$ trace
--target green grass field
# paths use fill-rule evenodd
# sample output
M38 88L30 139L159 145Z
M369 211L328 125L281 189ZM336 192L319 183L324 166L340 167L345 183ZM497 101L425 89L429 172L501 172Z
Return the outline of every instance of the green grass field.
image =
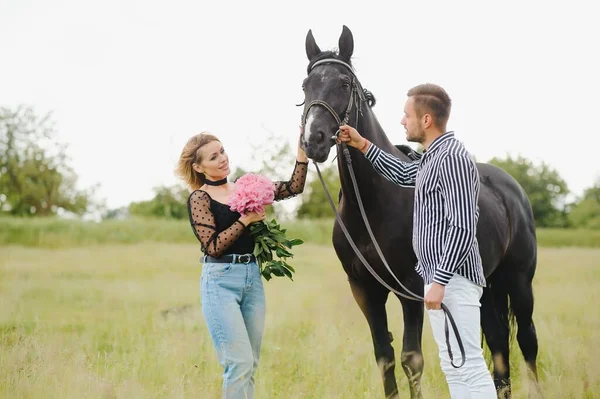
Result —
M151 242L125 245L108 244L49 249L12 245L0 246L0 398L220 398L220 368L202 317L199 300L199 279L201 270L198 245ZM375 360L367 324L352 297L344 274L330 245L306 244L295 248L297 276L294 282L279 277L266 283L268 311L262 357L257 379L257 398L383 398L383 390ZM536 305L534 316L540 343L539 366L542 387L546 398L593 398L600 387L600 249L568 248L541 248L535 285ZM436 348L427 322L424 328L425 369L423 387L425 398L448 398L445 381L438 364ZM526 370L516 341L511 355L514 398L526 397ZM395 298L389 298L388 309L396 354L400 352L402 317L400 305ZM406 378L398 366L397 373L401 396L408 397Z
M132 218L124 220L110 220L99 223L55 218L22 218L0 217L0 246L17 244L31 247L58 248L76 247L97 244L132 244L150 241L167 243L192 244L197 242L187 220L159 219L144 219ZM577 247L600 248L600 230L545 228L537 228L538 246L543 247ZM287 228L289 237L299 238L314 243L330 245L333 219L309 220L283 221L282 227Z

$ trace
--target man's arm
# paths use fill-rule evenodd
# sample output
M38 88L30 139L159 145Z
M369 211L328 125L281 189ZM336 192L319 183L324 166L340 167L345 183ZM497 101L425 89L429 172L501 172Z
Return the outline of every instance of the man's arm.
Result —
M467 156L455 155L450 155L440 163L440 182L442 193L444 197L445 217L447 221L447 227L441 263L437 266L433 281L445 286L456 272L457 268L463 264L476 237L476 218L479 177L475 164Z
M405 162L394 156L382 150L364 138L352 127L346 125L340 126L340 133L337 139L338 143L344 142L353 147L359 149L373 165L376 171L385 178L399 185L407 187L414 187L416 180L416 176L420 160L418 159L412 162Z
M373 165L377 172L387 179L401 186L410 187L414 187L416 180L416 176L420 160L418 160L411 162L405 162L394 156L380 149L375 145L370 143L366 151L365 156Z

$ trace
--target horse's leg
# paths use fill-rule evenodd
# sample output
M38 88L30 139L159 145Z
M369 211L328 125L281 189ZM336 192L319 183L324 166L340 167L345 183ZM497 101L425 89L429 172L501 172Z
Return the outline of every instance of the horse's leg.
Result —
M400 298L403 310L404 329L403 344L401 359L402 366L408 379L411 394L411 398L422 398L421 385L421 379L424 365L424 361L421 348L424 313L424 306L422 302ZM419 293L418 289L412 291Z
M541 391L538 382L538 377L536 361L538 350L538 345L537 336L532 316L533 312L534 300L532 286L532 278L522 273L516 273L512 282L509 286L509 292L512 311L516 319L518 328L517 337L518 342L529 370L530 390L529 397L541 397Z
M394 350L391 344L391 335L388 330L387 317L385 305L387 298L389 292L379 287L373 289L369 289L361 284L357 281L350 279L350 285L354 298L362 311L369 325L373 342L376 361L380 369L383 380L385 397L388 398L398 398L398 391L395 376L395 359Z
M481 320L482 330L489 348L492 355L494 372L493 373L497 394L499 399L509 399L511 396L511 390L509 356L509 319L508 296L504 282L498 281L492 281L483 291L481 302Z

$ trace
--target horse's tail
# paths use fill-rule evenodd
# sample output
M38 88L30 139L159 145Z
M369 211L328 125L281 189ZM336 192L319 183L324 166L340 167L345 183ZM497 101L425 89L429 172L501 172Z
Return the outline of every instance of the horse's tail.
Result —
M515 313L512 304L512 302L509 296L509 303L507 319L508 323L509 331L509 348L512 348L516 335L517 331L517 326Z

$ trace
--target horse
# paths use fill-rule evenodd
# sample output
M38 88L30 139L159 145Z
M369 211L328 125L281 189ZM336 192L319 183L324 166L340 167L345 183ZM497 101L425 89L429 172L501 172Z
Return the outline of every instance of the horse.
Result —
M337 159L341 187L338 197L338 219L334 222L332 238L333 247L348 278L351 291L370 328L376 362L382 376L385 398L399 398L395 376L395 354L387 322L386 305L391 286L400 291L399 281L409 290L422 297L424 289L423 279L415 272L416 258L412 246L412 229L414 189L398 186L379 175L365 157L354 148L348 148L350 164L341 155ZM539 393L537 366L538 341L533 320L534 299L532 285L537 263L537 238L531 204L522 187L505 171L491 164L477 163L480 178L479 215L477 235L486 281L481 300L481 328L493 360L493 378L499 398L509 398L511 394L509 348L514 329L519 326L516 337L528 368L532 387L529 394ZM304 94L301 144L307 155L317 166L328 159L339 124L344 122L356 128L362 135L380 148L407 162L415 161L409 146L392 144L374 114L375 97L361 86L351 62L354 49L353 35L348 27L343 26L337 51L321 51L309 29L304 46L308 60L307 75L302 84ZM421 381L424 365L421 345L424 314L424 304L410 299L393 291L401 302L404 326L401 356L401 365L407 377L411 398L422 398ZM365 230L365 223L359 211L359 198L381 251L397 279L393 279ZM388 288L365 268L345 235L341 222L354 241L356 248ZM357 196L353 189L353 181L365 196Z

